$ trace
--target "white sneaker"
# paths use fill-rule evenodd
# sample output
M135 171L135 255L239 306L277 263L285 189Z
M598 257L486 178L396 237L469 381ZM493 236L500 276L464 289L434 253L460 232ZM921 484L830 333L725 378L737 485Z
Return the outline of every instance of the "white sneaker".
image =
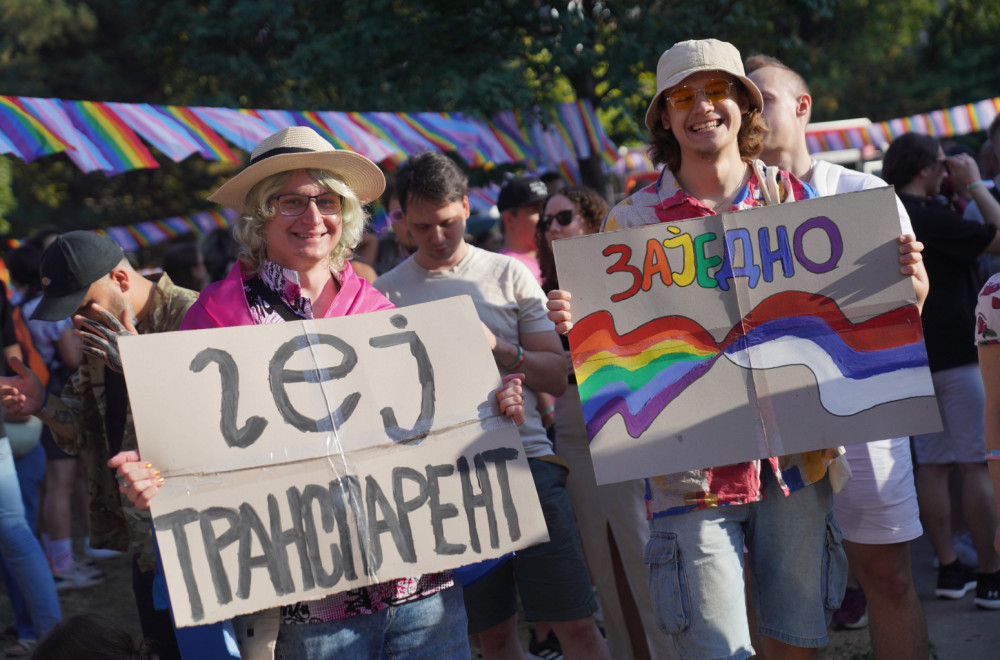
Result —
M73 562L67 571L57 571L53 570L53 577L57 591L85 588L104 582L106 578L106 574L95 567L89 567L79 563Z
M103 549L93 548L88 544L84 546L84 555L87 557L98 560L108 559L120 556L122 553L119 551L108 549Z

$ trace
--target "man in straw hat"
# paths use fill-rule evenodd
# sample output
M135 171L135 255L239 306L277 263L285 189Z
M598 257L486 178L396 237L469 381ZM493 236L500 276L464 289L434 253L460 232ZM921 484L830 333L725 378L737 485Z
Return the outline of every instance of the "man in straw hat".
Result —
M832 491L827 468L839 452L832 450L666 475L647 480L647 500L652 536L645 552L651 567L652 595L662 629L672 634L681 658L746 658L753 655L744 596L744 543L749 552L752 579L749 590L756 608L763 655L769 658L811 658L828 640L826 627L844 592L846 561L832 507ZM745 75L740 53L729 43L708 39L676 43L660 57L657 69L657 90L646 113L652 161L666 166L658 180L617 205L605 220L604 231L668 222L813 197L817 192L786 171L759 178L752 161L760 154L765 127L761 115L763 103L760 91ZM549 315L561 333L572 327L569 292L550 292ZM901 259L908 275L912 259L908 250Z
M352 270L345 258L361 238L366 218L363 205L377 198L383 191L385 180L377 166L364 156L335 148L308 127L290 127L269 136L253 150L249 165L208 198L240 211L233 230L244 251L225 280L207 285L185 318L181 329L226 327L343 316L393 308L391 303ZM245 657L286 657L306 660L333 657L436 657L467 660L469 654L462 592L448 571L397 579L239 618ZM142 463L136 452L126 452L109 461L125 482L123 492L140 506L147 507L162 481L154 466ZM520 381L509 378L497 396L501 411L519 421L521 412Z
M58 446L69 453L89 450L90 514L91 541L94 546L133 553L133 590L144 636L151 639L160 658L180 658L169 611L155 607L153 594L155 559L148 511L138 510L122 495L106 462L119 451L135 449L137 442L117 347L117 336L124 333L155 333L176 330L197 294L174 285L166 274L145 277L132 268L119 245L111 239L90 231L74 231L62 235L45 250L40 267L43 295L31 318L55 322L71 316L84 341L82 363L58 397L48 393L35 375L19 361L13 361L15 376L0 379L0 400L5 408L16 413L37 415L49 427Z

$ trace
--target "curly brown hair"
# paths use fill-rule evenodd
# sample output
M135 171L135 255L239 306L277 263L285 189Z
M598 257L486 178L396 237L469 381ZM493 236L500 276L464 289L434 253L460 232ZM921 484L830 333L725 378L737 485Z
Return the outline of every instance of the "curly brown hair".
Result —
M680 146L672 130L663 128L662 123L657 123L651 131L648 152L650 160L657 165L662 164L674 173L681 167L681 155ZM752 109L742 115L740 129L738 133L738 144L741 157L746 160L751 160L759 156L763 148L763 139L768 129L759 109ZM749 95L741 81L735 81L741 103L747 101ZM659 95L658 106L662 112L667 102L667 94Z
M572 202L586 229L588 234L597 233L609 211L609 203L597 192L590 188L582 186L572 186L563 189L549 196L543 205L543 210L552 198L560 195L566 197ZM558 283L554 258L542 229L542 222L536 226L535 237L537 252L537 257L543 278L542 287L547 292L558 288Z

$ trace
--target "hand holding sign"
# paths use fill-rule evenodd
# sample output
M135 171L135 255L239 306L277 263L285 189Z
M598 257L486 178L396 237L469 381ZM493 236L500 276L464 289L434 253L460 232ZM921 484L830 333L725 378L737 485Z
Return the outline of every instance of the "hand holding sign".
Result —
M931 383L916 304L921 301L920 243L900 234L893 190L886 188L558 241L553 246L561 283L574 292L572 310L566 292L550 292L549 318L570 332L575 367L598 483L698 469L940 429Z
M122 340L122 354L141 454L118 455L109 463L125 480L124 493L139 504L149 503L175 615L179 625L207 623L262 608L308 600L361 586L448 569L492 558L546 540L545 526L519 435L508 419L523 415L520 378L500 379L470 298L461 297L400 309L332 319L139 336Z

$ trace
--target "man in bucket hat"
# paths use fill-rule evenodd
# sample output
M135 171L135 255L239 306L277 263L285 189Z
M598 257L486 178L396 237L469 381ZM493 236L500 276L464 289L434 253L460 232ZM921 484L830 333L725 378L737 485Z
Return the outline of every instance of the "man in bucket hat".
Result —
M846 561L832 507L832 491L827 466L836 465L836 449L661 476L647 480L647 503L652 534L645 553L650 566L653 603L662 629L672 635L680 658L746 658L753 655L744 594L744 544L748 551L752 578L749 588L757 616L763 655L769 658L811 658L828 640L826 627L844 592ZM817 196L816 191L787 172L759 176L753 161L760 153L766 128L761 117L763 102L760 91L745 75L740 52L729 43L708 39L676 43L661 56L657 70L657 90L646 113L652 161L666 166L658 180L612 208L602 230L607 231L687 219ZM561 333L572 327L569 292L550 292L549 315ZM900 258L908 275L912 258L908 252Z
M106 461L117 452L137 447L116 339L124 333L154 333L176 330L197 294L174 285L166 274L146 278L131 267L120 246L109 238L89 231L73 231L60 236L43 254L40 269L44 294L31 318L52 321L72 317L83 339L84 358L59 397L47 393L38 378L19 361L12 362L16 375L0 379L0 401L11 412L35 415L49 426L58 445L67 453L89 452L89 477L91 542L95 546L133 553L133 590L144 636L153 640L157 654L162 658L180 658L168 610L155 608L153 592L155 560L149 512L136 509L120 492Z

